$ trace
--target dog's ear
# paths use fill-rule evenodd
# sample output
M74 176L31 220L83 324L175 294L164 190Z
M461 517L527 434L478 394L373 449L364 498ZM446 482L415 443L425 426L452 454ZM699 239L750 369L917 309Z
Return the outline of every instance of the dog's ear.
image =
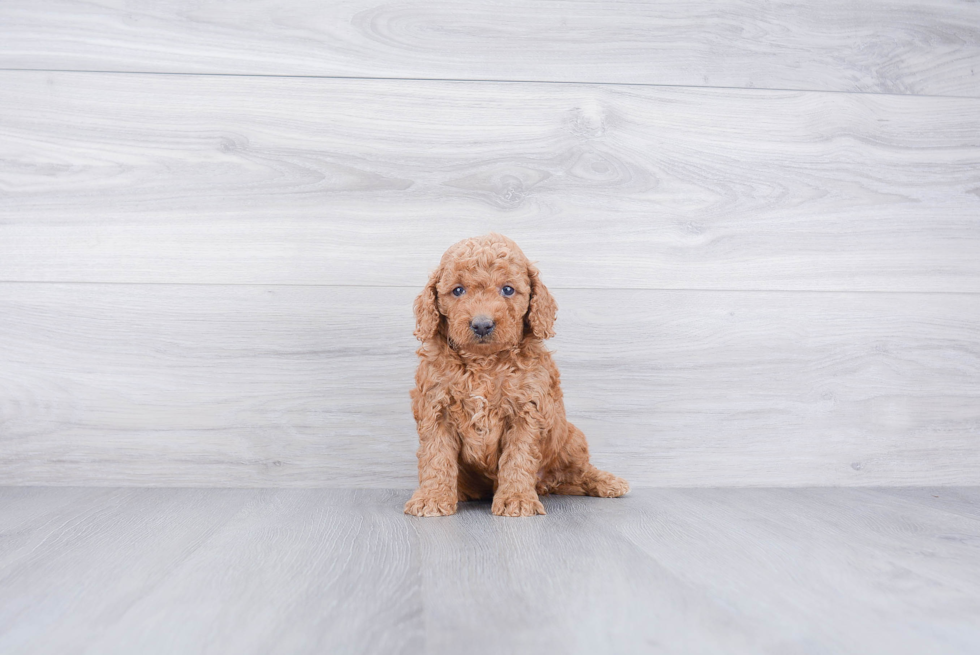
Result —
M525 320L526 324L525 333L529 331L535 337L543 340L554 336L553 327L557 311L557 304L547 288L540 279L538 270L529 263L527 269L531 287L529 308Z
M431 274L425 287L414 302L414 312L416 320L416 328L414 334L418 340L423 342L431 340L437 335L442 317L438 309L437 300L437 291L436 287L442 273L441 268Z

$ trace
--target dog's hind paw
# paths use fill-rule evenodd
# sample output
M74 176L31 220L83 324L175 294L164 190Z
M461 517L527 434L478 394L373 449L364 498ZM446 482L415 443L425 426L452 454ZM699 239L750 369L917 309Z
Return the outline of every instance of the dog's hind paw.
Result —
M590 481L589 488L589 495L601 497L619 497L625 495L630 489L629 483L625 480L605 471L597 471L595 477Z

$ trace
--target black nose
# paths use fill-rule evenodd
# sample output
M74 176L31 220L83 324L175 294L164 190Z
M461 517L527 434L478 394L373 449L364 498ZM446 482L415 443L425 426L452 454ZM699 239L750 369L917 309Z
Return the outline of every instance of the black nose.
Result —
M493 320L485 316L477 316L472 319L470 323L470 328L478 337L482 338L487 336L494 330L495 324Z

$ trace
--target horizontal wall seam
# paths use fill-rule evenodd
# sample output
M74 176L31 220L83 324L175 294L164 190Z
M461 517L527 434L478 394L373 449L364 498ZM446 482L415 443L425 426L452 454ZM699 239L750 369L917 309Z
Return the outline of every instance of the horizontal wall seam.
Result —
M583 287L548 284L549 289L557 291L600 291L611 292L634 291L667 292L743 293L869 294L889 295L955 295L980 296L980 291L918 290L808 289L777 288L765 289L664 287ZM121 286L224 287L297 287L388 289L423 289L424 280L414 285L355 284L283 283L233 283L211 282L123 282L27 280L0 280L0 285L49 285Z
M560 85L640 87L675 89L706 90L723 90L753 92L777 92L888 96L912 98L941 98L980 101L980 97L939 94L915 94L869 91L847 91L824 89L800 89L760 87L744 87L645 83L635 82L610 82L575 80L570 81L519 79L482 79L362 76L245 73L215 73L164 71L131 71L64 69L18 68L0 68L0 72L20 72L86 74L155 75L166 76L266 78L406 82L467 83L500 84L537 84Z

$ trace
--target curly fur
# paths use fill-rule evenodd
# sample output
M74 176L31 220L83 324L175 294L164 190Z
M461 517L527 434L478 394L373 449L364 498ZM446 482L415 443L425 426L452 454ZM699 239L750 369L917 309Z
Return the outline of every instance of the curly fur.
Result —
M405 506L405 512L421 517L454 514L458 502L493 497L492 513L503 516L527 516L545 513L538 494L551 493L616 497L628 492L628 482L591 465L585 435L566 419L558 371L542 340L552 337L557 305L532 264L513 241L496 233L461 241L448 249L415 302L416 336L422 343L412 400L419 437L419 488ZM483 339L471 329L471 321L478 316L492 318L495 328ZM501 290L508 285L515 289L513 296L505 297ZM466 291L459 297L452 293L458 285Z

